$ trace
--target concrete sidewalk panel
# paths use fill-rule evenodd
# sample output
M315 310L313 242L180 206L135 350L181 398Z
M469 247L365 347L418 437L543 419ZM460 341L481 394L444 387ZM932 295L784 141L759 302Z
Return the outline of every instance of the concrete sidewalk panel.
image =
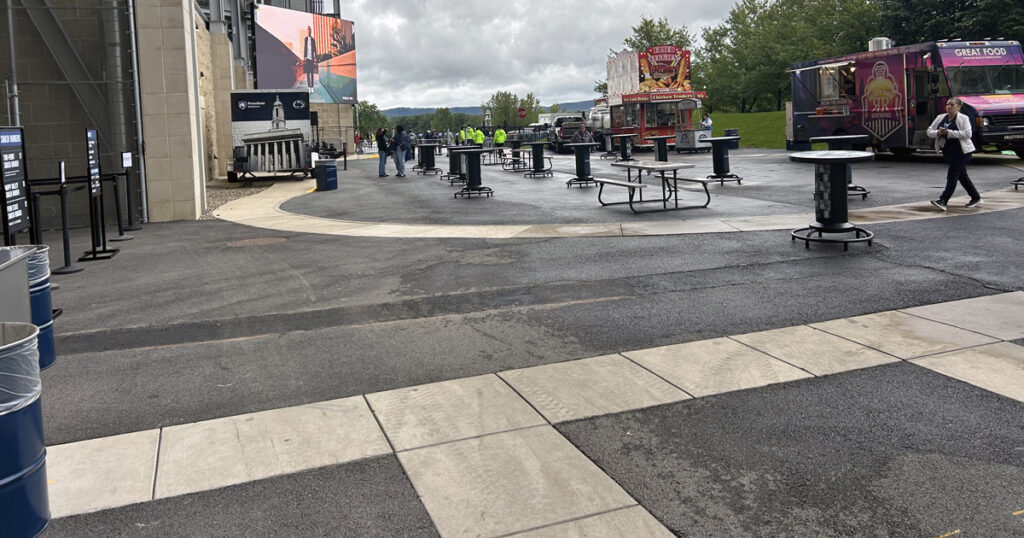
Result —
M1002 342L914 360L914 363L942 374L1024 403L1024 347L1006 342Z
M543 418L539 415L497 376L485 375L376 393L367 395L367 399L396 450L405 450L515 429L546 424Z
M396 453L442 536L496 536L539 527L634 505L636 501L550 426L542 426Z
M898 361L898 359L875 350L807 326L797 326L786 328L734 336L732 338L753 348L819 376L868 367Z
M362 396L342 399L169 427L163 430L155 497L160 498L217 488L250 481L390 453L390 447Z
M903 359L909 359L994 342L995 339L947 325L894 311L873 314L818 323L811 326Z
M664 404L687 399L688 395L618 354L514 370L498 373L552 423Z
M642 507L636 506L615 511L519 534L516 537L543 538L585 537L590 538L617 538L628 536L658 538L670 538L675 536Z
M47 449L47 472L51 517L55 518L84 513L152 500L158 446L160 439L160 430L150 430L53 446Z
M622 353L626 356L692 395L697 397L813 377L808 373L726 337Z
M901 310L906 313L955 326L1004 340L1012 340L1024 338L1024 291L1015 292L942 303Z

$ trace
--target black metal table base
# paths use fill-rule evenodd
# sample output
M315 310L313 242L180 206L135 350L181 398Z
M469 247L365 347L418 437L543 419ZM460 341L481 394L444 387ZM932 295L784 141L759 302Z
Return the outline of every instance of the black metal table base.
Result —
M862 200L866 200L867 195L870 194L870 191L860 186L851 184L847 186L847 196L850 197L861 196Z
M602 159L612 158L613 159L617 158L619 155L619 153L615 151L608 151L606 152L601 154L600 157Z
M416 172L418 173L416 174L425 175L428 173L435 174L439 174L444 171L440 168L434 167L430 168L424 168Z
M571 188L573 186L583 187L592 185L597 187L597 183L593 177L581 178L576 177L567 181L566 184L567 188Z
M724 186L724 182L729 181L735 181L740 185L743 178L734 174L730 173L725 173L723 174L714 174L706 176L707 179L711 179L719 181L721 186Z
M524 174L524 177L528 177L532 178L539 177L553 177L553 172L550 170L542 170L538 171L534 170Z
M811 226L805 227L791 231L791 241L799 239L805 241L805 248L809 248L809 242L824 243L843 244L844 251L848 250L849 243L865 242L871 247L874 234L868 230L856 225L851 225L851 227L842 230L834 231L830 231ZM847 234L851 232L855 234L855 238L843 237L826 237L822 234L836 234L843 233ZM816 232L817 236L813 236Z
M479 187L475 188L465 187L463 189L454 193L454 197L460 197L485 196L490 197L494 192L491 188L487 187Z
M466 184L466 177L462 175L458 174L445 174L440 176L441 181L449 181L450 185L454 185L457 183L462 184Z
M1019 186L1024 186L1024 177L1022 177L1017 179L1010 182L1014 186L1014 190L1017 191Z

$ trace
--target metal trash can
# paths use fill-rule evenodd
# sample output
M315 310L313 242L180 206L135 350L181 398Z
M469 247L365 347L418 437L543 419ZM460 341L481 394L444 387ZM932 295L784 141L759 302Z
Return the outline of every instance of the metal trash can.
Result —
M30 321L39 328L38 346L39 352L40 369L44 369L52 365L55 361L55 353L49 261L48 256L49 247L45 245L29 246L1 247L4 251L28 251L27 261L28 283L28 289L30 300ZM12 318L4 321L17 321Z
M0 536L31 537L41 533L49 523L50 515L45 464L45 450L40 397L41 391L37 345L38 328L31 324L4 322L0 324L0 455Z
M337 162L334 160L316 160L314 172L316 180L317 191L337 190Z
M739 136L739 130L735 128L732 129L724 129L723 133L724 132L723 136ZM739 149L739 140L729 141L727 147L730 149Z

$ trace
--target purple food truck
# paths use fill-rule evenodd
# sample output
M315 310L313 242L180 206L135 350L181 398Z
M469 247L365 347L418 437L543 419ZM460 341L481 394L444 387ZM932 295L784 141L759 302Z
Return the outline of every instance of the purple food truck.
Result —
M1024 54L1018 41L942 41L895 47L885 38L875 38L869 45L869 51L839 57L796 63L791 66L792 103L787 116L787 144L793 149L808 147L810 137L849 134L869 135L868 146L898 154L908 154L918 149L932 149L932 142L926 135L926 129L937 115L944 112L945 102L953 95L964 101L963 111L972 119L974 144L982 151L1012 150L1024 160Z

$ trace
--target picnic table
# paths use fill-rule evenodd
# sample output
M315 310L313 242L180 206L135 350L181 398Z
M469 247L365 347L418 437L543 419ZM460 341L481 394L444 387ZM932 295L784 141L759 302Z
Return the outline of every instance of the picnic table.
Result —
M677 172L682 169L693 168L694 164L634 160L630 162L618 162L612 163L613 167L625 168L627 172L627 181L603 178L595 178L595 182L599 184L598 199L602 206L624 204L629 204L630 208L634 213L702 208L706 208L709 204L711 199L707 184L710 180L703 178L680 177ZM679 206L679 181L702 184L706 198L704 204ZM656 173L660 180L662 197L653 199L643 200L643 190L652 186L642 182L643 172ZM603 188L608 185L628 188L628 202L604 202L603 197ZM662 207L656 209L638 210L635 204L660 202ZM636 177L632 175L632 170L636 170ZM666 175L671 171L671 176Z

